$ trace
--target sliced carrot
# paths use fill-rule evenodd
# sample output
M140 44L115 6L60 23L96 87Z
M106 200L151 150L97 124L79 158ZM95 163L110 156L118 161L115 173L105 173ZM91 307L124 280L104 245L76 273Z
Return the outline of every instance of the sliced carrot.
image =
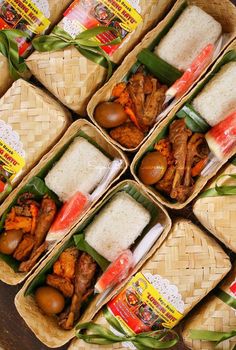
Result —
M122 82L120 83L119 83L113 88L112 92L112 96L116 97L120 97L121 93L125 90L126 87L126 83Z
M141 129L136 116L132 109L128 107L125 107L125 112L129 117L132 122L133 122L138 129Z
M192 177L196 177L196 176L200 175L200 174L207 162L208 158L209 157L206 157L202 159L191 169L191 175Z

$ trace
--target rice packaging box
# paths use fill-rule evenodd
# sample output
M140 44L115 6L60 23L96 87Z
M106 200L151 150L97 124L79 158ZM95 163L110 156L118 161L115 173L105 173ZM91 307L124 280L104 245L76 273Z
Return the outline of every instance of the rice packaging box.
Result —
M209 340L215 336L215 332L220 332L219 341L221 337L221 341L216 347L221 350L227 349L228 350L233 350L236 344L234 333L236 324L235 307L236 274L235 266L233 269L210 297L208 297L200 307L188 318L186 320L183 331L183 338L185 343L190 349L209 350L215 348L215 342ZM222 340L224 336L226 340Z
M131 171L136 180L140 183L163 204L171 208L181 209L194 199L207 183L236 152L235 136L236 106L235 102L236 92L235 86L229 81L234 81L234 74L236 74L236 60L235 42L233 42L218 60L205 78L199 82L195 88L180 101L157 127L135 156L131 165ZM156 174L157 178L149 177L148 164L157 154L161 159L156 160L163 168L164 174ZM216 103L218 107L216 117L212 118Z
M145 263L138 273L132 278L122 291L111 300L106 306L108 310L119 322L125 333L131 335L135 333L146 332L164 327L171 329L181 321L200 300L204 298L228 272L231 266L229 259L220 246L191 222L183 219L178 219L174 223L169 234L163 243ZM89 349L90 345L79 339L73 341L69 349L78 349L82 350ZM104 348L111 349L124 349L133 345L124 341L125 342L113 345L104 346ZM99 324L105 326L109 326L101 311L96 317L94 321ZM99 349L99 345L93 345L95 349ZM114 327L108 328L114 332Z
M225 169L212 181L211 181L200 195L194 204L193 210L195 215L202 224L216 237L234 252L236 252L235 230L236 208L236 195L232 192L235 192L235 186L236 164L234 160L225 167ZM220 192L223 190L225 185L225 191L229 191L227 195L226 192ZM219 186L219 188L215 186Z
M78 322L86 322L91 320L99 309L106 303L120 286L128 279L130 275L136 273L143 264L163 242L170 230L171 222L166 210L156 202L147 194L142 190L138 184L130 180L125 180L109 191L103 199L71 232L69 236L59 243L34 273L27 281L16 297L15 302L18 311L26 323L40 340L46 345L52 347L58 347L63 345L75 336L75 327ZM39 304L36 301L38 290L46 283L52 283L48 279L55 279L55 269L58 264L65 255L70 253L71 249L83 250L80 254L81 259L92 256L105 273L114 263L113 272L122 269L118 266L114 259L112 263L99 254L102 248L103 254L108 252L107 245L113 243L108 251L113 253L129 244L126 240L128 236L135 234L141 234L141 239L137 238L131 248L134 259L136 255L135 265L130 271L128 268L130 261L126 259L131 251L124 250L120 256L125 262L124 269L128 271L128 276L123 275L124 278L122 282L115 284L110 293L103 294L90 294L90 300L83 304L77 317L74 317L74 302L76 298L76 291L72 298L72 303L69 307L69 318L64 312L56 317L48 316L39 308ZM149 236L150 232L157 234L156 239L151 243L145 243L146 248L138 260L136 254L141 240ZM104 234L110 233L103 248L101 239L96 241L96 245L86 237L99 235L99 230L102 225ZM85 265L90 267L85 276L86 279L91 279L91 265ZM83 274L82 270L80 273L76 272L79 287L81 285L80 279ZM115 213L117 218L117 225L114 221ZM96 283L97 275L95 280L93 280L92 285ZM118 230L120 231L119 235L114 233ZM54 271L54 277L49 275ZM101 289L103 285L99 282ZM119 228L123 226L123 231ZM106 257L110 260L110 255ZM91 286L93 291L95 286Z
M60 19L63 12L72 0L63 0L59 3L55 0L36 0L30 1L22 0L23 1L8 0L10 1L0 0L0 30L19 29L17 30L27 31L31 38L36 34L42 34L57 23ZM9 71L7 58L6 58L1 51L0 56L0 69L1 75L0 92L0 96L2 96L12 84L14 80ZM19 45L19 51L20 55L25 55L30 48L30 40L24 38L20 38L18 43Z
M9 196L2 205L0 211L1 220L0 227L1 234L0 243L0 279L6 283L14 285L23 281L56 244L64 238L70 231L88 212L104 193L124 172L128 165L128 161L121 151L109 143L94 126L85 120L78 120L72 124L58 143L41 160L38 164ZM15 250L11 252L4 250L3 239L10 234L12 229L18 231L23 229L23 234ZM36 227L33 220L37 221Z
M228 1L218 1L210 2L194 0L184 1L178 0L165 18L152 30L144 38L127 57L108 82L98 91L93 96L88 105L87 112L92 121L108 136L110 140L122 149L131 152L137 151L142 143L147 139L157 125L204 74L210 65L234 38L236 33L236 15L235 6ZM109 111L105 101L118 103L121 105L117 112L123 108L127 118L117 118L116 123L109 123Z
M151 1L98 1L92 2L75 0L64 14L64 19L59 23L59 27L74 38L81 32L81 28L88 29L97 26L110 26L117 30L122 39L120 46L115 45L104 47L105 52L115 64L119 64L126 54L134 47L144 34L154 26L162 17L172 1L167 0ZM88 59L88 54L82 55L81 51L72 46L65 49L54 52L35 52L27 59L27 64L34 76L52 93L65 105L80 115L85 115L87 104L90 98L102 84L106 78L107 72L102 61L103 52L99 57L94 60ZM114 35L110 32L101 34L98 38L100 42L105 43L114 39Z
M42 90L21 79L16 82L0 100L0 138L1 184L1 200L10 192L11 188L17 184L24 176L58 140L66 130L70 123L70 113L57 102Z

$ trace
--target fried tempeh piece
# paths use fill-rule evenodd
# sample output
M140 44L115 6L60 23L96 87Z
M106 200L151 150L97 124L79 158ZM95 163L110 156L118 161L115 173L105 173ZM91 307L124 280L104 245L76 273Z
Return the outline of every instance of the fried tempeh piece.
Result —
M73 283L69 280L60 276L58 276L54 274L49 274L51 275L48 275L46 280L46 284L55 288L61 291L64 296L67 297L71 298L73 296L74 292L74 287Z
M72 329L75 321L79 318L80 314L81 305L83 301L83 296L88 293L91 288L95 275L97 267L96 263L91 256L84 252L83 252L79 258L76 265L75 282L75 292L72 298L72 302L70 307L67 313L63 313L62 317L60 317L59 321L59 325L64 329Z
M53 268L53 273L57 275L70 280L74 278L75 276L75 271L76 261L79 255L79 250L75 247L71 247L62 252L58 260L54 263Z

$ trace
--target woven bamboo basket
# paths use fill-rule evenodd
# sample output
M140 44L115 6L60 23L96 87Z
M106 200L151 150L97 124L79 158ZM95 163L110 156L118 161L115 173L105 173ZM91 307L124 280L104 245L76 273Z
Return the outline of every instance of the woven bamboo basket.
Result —
M203 198L198 198L194 205L193 210L195 215L202 224L204 226L215 236L234 252L236 252L236 239L235 235L236 219L236 195L232 196L205 197ZM236 174L236 168L233 164L229 164L224 170L221 174ZM217 183L225 186L228 185L234 185L236 181L224 176L224 178ZM214 188L216 183L216 179L214 179L205 189Z
M69 125L71 121L70 113L63 107L45 92L37 87L21 79L19 79L0 100L0 119L12 128L13 132L17 133L25 153L25 165L20 174L13 181L14 187L25 175L40 159L43 155L49 151L51 147L55 144L65 131Z
M204 233L197 227L188 220L178 219L173 225L168 237L160 247L148 261L144 265L141 270L142 273L146 273L157 274L164 278L177 287L180 294L185 305L185 310L183 316L186 316L191 309L205 296L206 296L227 273L230 269L231 265L229 259L218 244L211 238ZM71 343L69 350L86 350L90 349L90 345L80 340L76 339ZM98 324L106 325L107 323L101 311L97 316L95 320ZM103 346L104 349L127 349L123 344L115 344L112 346ZM93 345L93 350L98 349L102 349L97 345Z
M41 53L35 52L27 59L27 64L31 71L44 86L64 104L77 113L81 115L86 115L86 107L88 102L91 97L98 89L104 81L106 74L105 68L88 60L79 53L73 46L69 48L58 52ZM167 9L174 0L161 0L157 1L153 0L148 1L140 0L139 5L141 9L140 13L143 19L142 23L138 26L136 30L128 35L122 44L121 48L116 51L110 58L118 65L128 52L135 46L145 33L153 27L162 17Z
M204 304L201 305L190 317L186 319L183 332L183 339L186 344L190 349L199 350L208 350L215 349L215 345L210 342L198 340L193 340L189 338L189 330L203 330L225 332L229 332L236 329L236 319L235 310L228 305L222 301L216 296L212 295L206 299ZM235 281L236 277L236 267L230 272L228 276L220 286L220 289L230 295L230 285ZM220 343L216 348L220 350L232 350L236 344L235 337Z
M58 143L52 148L50 152L43 157L39 163L23 180L19 185L8 197L0 207L0 217L2 216L14 199L17 194L23 186L27 184L33 176L37 176L40 171L60 150L70 140L80 131L82 131L85 133L94 141L108 154L113 158L118 158L123 160L123 165L119 173L113 180L109 185L106 190L111 187L114 182L118 180L128 167L128 161L125 155L117 148L113 145L109 143L99 131L92 124L85 120L81 119L72 124L64 135ZM32 271L28 273L24 273L16 272L4 261L0 259L0 280L8 284L15 285L21 282L27 278ZM78 220L79 223L91 208L99 199L92 203ZM42 257L35 266L33 270L36 268L45 257L46 256L42 256ZM68 234L72 227L70 227L65 235ZM100 197L105 193L103 192ZM49 250L51 251L53 247Z
M132 272L132 274L137 272L145 261L149 258L162 243L165 239L171 227L171 221L165 209L153 199L136 183L130 180L125 180L110 190L106 195L78 225L71 232L63 241L59 243L33 274L26 282L23 287L18 293L15 298L15 304L18 311L27 324L41 342L50 347L59 347L66 343L75 336L75 329L68 331L62 330L58 325L55 318L47 316L41 312L36 304L33 296L24 296L27 289L33 280L50 260L62 247L73 234L78 231L83 229L86 225L96 213L113 195L127 186L131 186L139 193L150 201L151 201L158 211L158 218L156 217L153 223L154 226L158 221L164 226L164 230L158 240L144 258L140 261ZM97 306L96 305L99 301L100 297L96 296L90 304L78 322L86 322L91 320L103 305L105 305L116 292L125 284L128 279L128 277L114 292L110 293L104 301Z
M146 35L142 41L127 57L108 82L93 96L88 105L87 110L89 116L98 128L109 137L110 141L119 146L122 150L130 152L137 151L141 144L145 142L156 126L160 121L157 122L144 139L140 145L135 148L128 149L122 146L110 137L108 132L98 124L94 118L95 107L101 102L110 100L113 87L125 77L137 60L136 58L138 53L149 46L153 41L164 29L185 1L183 0L178 0L166 17L151 31ZM189 5L193 4L198 6L211 15L222 25L223 31L226 35L224 44L221 51L222 52L231 41L232 41L236 34L236 10L234 5L227 0L222 1L220 0L209 1L195 0L189 0L187 2ZM168 113L170 109L166 109L166 111L163 111L161 119L163 119ZM200 80L202 76L206 73L208 66L197 80L195 83ZM177 99L175 103L179 103ZM188 91L191 89L191 86Z
M73 0L62 0L59 2L56 0L51 0L48 2L50 13L50 19L49 17L51 24L49 30L59 21L61 17L63 12L69 5L72 1ZM8 68L8 62L6 58L1 54L0 55L0 70L1 74L0 91L0 97L3 95L12 84L14 80L12 78L10 75Z
M236 50L236 40L234 40L230 46L226 49L216 62L205 78L198 82L195 88L191 91L175 106L164 120L157 126L152 134L141 147L135 156L131 164L131 172L134 177L139 183L143 185L138 177L137 173L137 169L139 162L145 153L149 150L150 146L154 145L158 136L163 130L173 119L175 115L182 106L197 92L199 88L203 86L205 81L206 83L211 76L212 76L212 72L222 59L225 54L231 50ZM181 203L175 202L177 203L172 202L165 197L152 186L145 186L146 190L150 193L163 204L170 208L177 209L182 209L194 199L204 187L207 183L235 153L235 148L224 160L219 163L213 172L204 177L200 176L195 183L193 192L185 202Z

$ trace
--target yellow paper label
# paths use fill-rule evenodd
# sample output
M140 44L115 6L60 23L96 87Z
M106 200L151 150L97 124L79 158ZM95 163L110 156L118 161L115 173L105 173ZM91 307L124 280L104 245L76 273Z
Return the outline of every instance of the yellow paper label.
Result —
M6 175L10 180L10 181L14 179L14 178L22 169L25 165L25 161L23 157L20 155L6 143L2 140L0 138L0 169L2 169L5 173L6 171Z
M136 29L137 26L142 22L142 18L140 14L132 7L128 1L124 0L101 0L101 4L102 3L109 9L122 21L120 25L124 29L129 32L131 32Z
M28 23L27 29L36 34L40 34L44 32L49 26L50 22L44 15L35 5L32 1L28 0L7 0L8 3L14 8L17 13L21 15L24 20Z
M119 321L122 326L127 333L133 332L137 334L165 327L171 329L182 319L183 315L166 299L161 294L152 283L151 284L142 273L137 273L130 281L120 294L119 294L112 300L108 304L108 308Z

